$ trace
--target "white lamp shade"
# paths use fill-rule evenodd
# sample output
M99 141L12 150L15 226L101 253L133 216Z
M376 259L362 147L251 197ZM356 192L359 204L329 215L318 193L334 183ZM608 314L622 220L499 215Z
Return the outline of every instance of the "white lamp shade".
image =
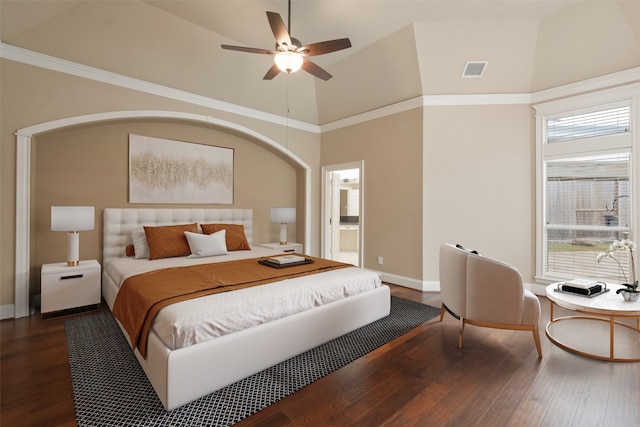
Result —
M274 61L280 70L288 73L292 73L298 71L301 67L303 63L303 59L301 55L297 53L290 51L285 51L275 54Z
M51 206L51 231L76 231L93 230L94 226L95 208L92 206Z
M277 208L271 208L271 222L278 223L292 223L296 222L296 208L281 208L275 207Z

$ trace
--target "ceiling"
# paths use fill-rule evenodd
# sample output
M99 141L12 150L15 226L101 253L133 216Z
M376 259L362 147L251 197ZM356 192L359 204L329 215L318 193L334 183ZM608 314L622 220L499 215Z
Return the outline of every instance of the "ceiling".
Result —
M272 57L222 50L220 43L271 49L275 43L264 12L278 12L287 23L287 2L283 0L219 0L31 1L0 0L0 34L4 43L219 100L316 124L322 124L421 95L435 93L467 93L526 92L531 90L533 62L539 40L538 33L542 20L558 15L589 0L502 0L498 1L476 0L293 0L291 8L291 34L305 44L344 37L350 37L352 48L312 58L317 63L335 76L326 83L303 72L278 76L270 82L261 79L272 63ZM461 82L460 75L466 60L488 60L487 77L483 82ZM513 82L505 86L507 72Z
M540 18L557 12L581 0L561 1L533 1L513 0L509 1L453 0L383 0L292 0L289 32L305 44L330 39L349 37L353 46L351 50L329 56L323 63L328 64L376 42L414 22L491 19L523 19ZM286 24L288 20L287 1L255 1L239 0L232 1L146 0L148 4L247 46L271 48L273 44L265 11L279 12Z

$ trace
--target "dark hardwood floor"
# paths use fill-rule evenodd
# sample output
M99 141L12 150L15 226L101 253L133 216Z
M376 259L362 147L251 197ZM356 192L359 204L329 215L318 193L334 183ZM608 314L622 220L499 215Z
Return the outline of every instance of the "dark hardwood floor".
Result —
M543 312L541 321L542 359L538 360L531 333L497 330L467 326L463 351L457 348L458 322L447 314L443 323L435 319L241 422L236 426L431 426L640 426L640 363L611 363L581 357L567 352L552 344L543 333L549 317L549 302L541 297ZM40 320L39 315L1 322L0 426L76 426L63 319ZM440 307L439 294L420 292L392 285L393 295ZM577 327L574 336L586 343L600 341L589 330ZM639 339L636 333L620 344L637 348Z

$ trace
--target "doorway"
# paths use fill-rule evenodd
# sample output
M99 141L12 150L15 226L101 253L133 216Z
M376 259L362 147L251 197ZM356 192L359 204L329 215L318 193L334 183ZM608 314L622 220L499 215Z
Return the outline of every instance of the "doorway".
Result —
M322 167L323 178L322 183L322 257L333 260L347 263L362 267L363 253L362 247L363 237L363 220L364 216L363 207L363 161L345 163Z

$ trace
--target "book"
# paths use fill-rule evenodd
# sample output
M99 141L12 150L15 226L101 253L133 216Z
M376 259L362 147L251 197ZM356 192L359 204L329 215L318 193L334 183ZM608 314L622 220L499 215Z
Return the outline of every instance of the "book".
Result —
M591 279L574 279L563 284L574 288L576 288L589 289L593 287L598 285L598 282L595 281Z
M282 265L300 262L305 262L306 258L296 255L284 255L280 256L276 256L267 258L265 259L269 262Z
M574 293L582 295L587 295L587 296L596 294L602 292L602 285L598 284L586 288L584 287L580 287L572 286L567 283L560 286L562 291L567 292Z

